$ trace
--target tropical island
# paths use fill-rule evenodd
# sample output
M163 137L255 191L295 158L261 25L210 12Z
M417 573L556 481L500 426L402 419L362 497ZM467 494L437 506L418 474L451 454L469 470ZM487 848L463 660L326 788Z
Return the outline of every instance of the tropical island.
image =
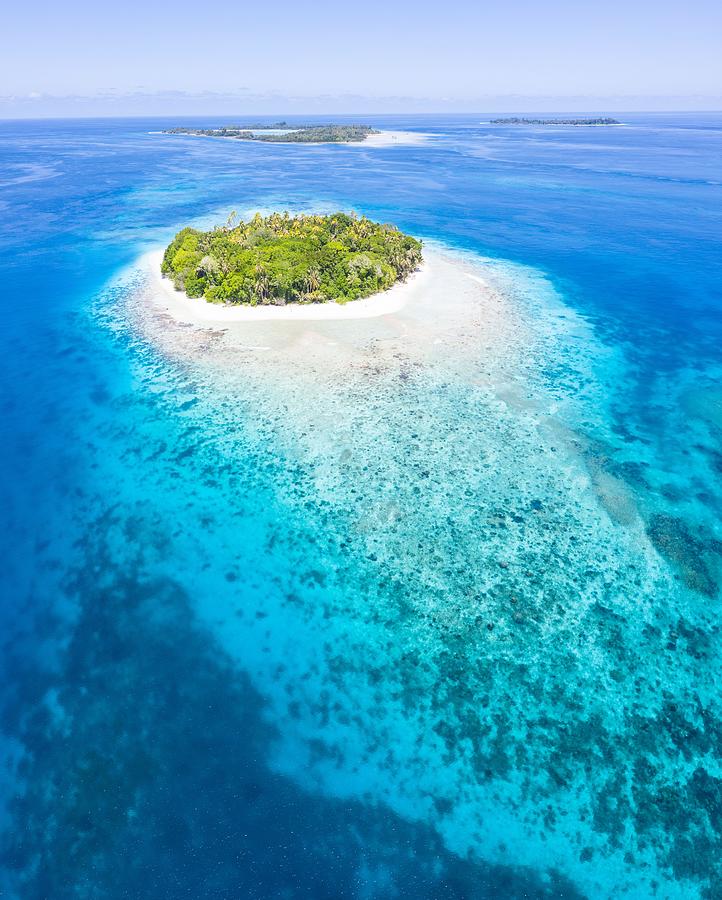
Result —
M512 118L499 118L490 120L490 124L497 125L555 125L588 126L611 125L621 125L622 123L612 118L607 117L591 118L554 118L550 119L528 118L510 117Z
M340 124L292 126L284 121L272 124L233 125L216 128L201 128L179 127L164 130L162 134L185 135L235 139L239 140L281 143L338 143L361 142L371 135L377 135L382 133L367 125L346 125Z
M418 268L422 260L421 242L391 225L375 223L367 218L338 212L330 215L290 215L286 212L263 217L258 213L248 222L237 222L233 213L226 224L205 232L188 227L179 231L166 249L161 264L161 274L170 278L176 289L193 298L203 297L207 302L256 306L335 302L344 303L384 291L406 278Z

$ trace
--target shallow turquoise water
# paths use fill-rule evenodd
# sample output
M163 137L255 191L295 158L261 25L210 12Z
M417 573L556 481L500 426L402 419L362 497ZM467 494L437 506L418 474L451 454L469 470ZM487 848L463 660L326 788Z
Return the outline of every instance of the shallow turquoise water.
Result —
M157 122L3 123L1 246L6 317L2 338L4 585L5 879L17 896L717 896L722 818L719 670L720 487L719 256L722 118L634 117L627 129L513 130L479 126L484 117L391 122L436 134L430 146L367 150L347 147L265 147L150 135ZM320 327L300 359L271 328L268 353L237 349L232 334L184 329L149 312L147 277L135 261L186 222L224 220L230 210L338 207L396 221L492 284L496 301L465 316L464 291L443 315L363 325L350 340L340 324Z

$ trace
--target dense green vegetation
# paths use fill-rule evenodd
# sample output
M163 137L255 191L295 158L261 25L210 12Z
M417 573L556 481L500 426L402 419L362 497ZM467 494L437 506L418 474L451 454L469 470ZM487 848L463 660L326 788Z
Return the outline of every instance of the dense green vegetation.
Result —
M620 125L621 123L615 119L606 117L596 118L558 118L548 119L526 118L510 117L512 118L500 118L491 120L490 124L533 125Z
M386 289L413 272L422 261L421 242L403 233L393 226L375 223L364 217L344 214L291 216L287 213L264 216L258 214L249 222L234 223L233 214L226 225L206 232L186 227L178 233L165 252L160 270L191 297L203 297L212 302L256 305L355 300Z
M283 121L272 125L227 126L213 129L203 129L180 127L165 130L163 134L178 134L215 137L220 137L267 142L300 143L324 143L361 142L368 136L379 132L366 125L342 125L338 124L291 126ZM293 129L274 134L273 130ZM259 130L263 133L253 133Z

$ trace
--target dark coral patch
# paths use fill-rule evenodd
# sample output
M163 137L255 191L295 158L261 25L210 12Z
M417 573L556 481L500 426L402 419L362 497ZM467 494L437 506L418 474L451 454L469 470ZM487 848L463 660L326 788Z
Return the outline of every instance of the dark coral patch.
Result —
M515 866L478 864L450 854L432 829L407 823L384 808L311 795L269 770L265 763L277 733L263 721L263 703L246 677L231 665L211 637L196 622L185 591L168 579L150 579L139 564L116 565L107 550L88 546L85 566L74 575L69 589L77 604L77 617L66 628L67 644L58 665L49 668L13 644L3 649L17 690L3 718L3 727L27 748L20 772L28 788L11 801L12 826L0 860L18 898L66 900L77 897L132 898L214 897L227 898L398 896L420 898L578 898L570 884L553 875L541 879ZM440 815L449 806L439 799ZM106 573L100 586L97 571Z
M708 597L714 597L717 593L718 587L707 558L712 548L708 542L693 534L685 522L680 518L665 514L657 514L652 516L647 527L647 532L655 547L661 555L675 566L688 587Z

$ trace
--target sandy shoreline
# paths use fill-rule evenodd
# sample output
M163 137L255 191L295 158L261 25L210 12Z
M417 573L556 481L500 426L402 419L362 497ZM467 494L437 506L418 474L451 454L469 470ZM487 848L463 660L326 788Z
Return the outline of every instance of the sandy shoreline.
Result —
M425 143L431 135L426 133L402 131L380 131L379 133L369 135L361 141L327 141L311 142L279 141L267 142L249 139L225 136L184 134L183 137L213 138L222 140L275 145L313 146L336 145L359 147L381 147L419 145ZM167 134L162 131L152 131L148 134Z
M175 289L170 279L162 277L160 270L163 250L147 253L141 260L141 267L152 275L153 301L178 320L190 324L203 325L238 322L347 320L374 318L399 312L428 280L430 269L428 261L424 260L421 267L405 282L398 283L388 290L368 297L342 304L332 302L315 304L299 304L253 306L214 304L199 298L191 299L183 292Z
M351 146L380 147L406 145L419 145L426 142L431 135L424 133L411 132L403 131L382 131L378 134L372 134L367 136L363 142L348 142Z
M361 357L374 341L393 342L404 355L411 353L420 358L453 352L453 357L465 358L467 350L484 334L484 344L501 342L507 359L512 344L519 341L519 316L488 276L491 270L481 261L426 245L423 265L408 281L394 286L389 291L343 305L329 304L250 307L214 305L200 299L190 299L160 275L161 252L146 253L133 268L145 275L143 289L136 294L138 325L157 344L172 353L220 360L232 366L249 351L266 350L265 355L305 369L323 357L322 369L338 364L342 368ZM479 353L474 349L471 359L475 365Z

